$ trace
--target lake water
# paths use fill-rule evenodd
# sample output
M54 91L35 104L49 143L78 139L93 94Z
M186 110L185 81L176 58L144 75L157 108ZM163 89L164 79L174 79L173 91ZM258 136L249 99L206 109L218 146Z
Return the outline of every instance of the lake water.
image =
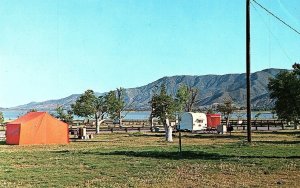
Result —
M122 115L125 116L124 119L131 119L138 120L149 119L150 115L150 111L134 111L130 112L123 112ZM1 112L3 112L4 118L6 120L12 120L16 119L21 116L26 114L27 112L27 110L5 110ZM55 111L47 111L50 113L55 114ZM76 117L73 119L81 119L77 117Z
M149 119L151 111L131 111L129 112L123 112L123 115L125 115L125 119L142 120ZM3 112L4 118L6 120L12 120L16 119L21 116L25 114L26 114L27 111L21 110L5 110L1 112ZM269 112L261 112L260 117L259 115L258 119L273 119L273 114ZM246 119L246 113L233 113L230 118L233 119L238 119L239 116L240 118L241 119ZM255 117L258 112L252 112L252 119L255 119ZM50 111L49 113L55 113L54 111ZM75 117L75 119L79 119L77 118Z

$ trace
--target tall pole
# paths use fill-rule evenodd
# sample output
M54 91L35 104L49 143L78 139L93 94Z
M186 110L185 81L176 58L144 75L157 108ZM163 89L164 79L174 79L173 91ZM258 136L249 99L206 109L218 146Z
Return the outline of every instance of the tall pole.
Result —
M178 126L179 136L179 150L181 156L182 153L182 142L181 137L182 139L181 134L181 129L179 121L179 115L176 116L176 117L178 121L177 120L178 125L177 128Z
M182 151L182 146L181 135L181 131L179 127L179 150L181 155Z
M250 0L246 0L246 70L247 94L247 138L248 142L251 142L251 95L250 88L251 90L250 75Z

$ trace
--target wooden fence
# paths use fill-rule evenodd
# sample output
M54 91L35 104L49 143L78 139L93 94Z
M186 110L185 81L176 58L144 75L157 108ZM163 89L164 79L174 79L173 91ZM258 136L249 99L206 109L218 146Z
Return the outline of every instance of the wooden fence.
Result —
M123 120L122 123L123 124L120 128L119 124L114 124L113 121L108 120L101 124L100 128L100 132L140 132L149 131L151 130L150 126L150 122L146 120ZM287 122L283 120L252 120L251 122L252 128L253 126L255 130L260 130L258 129L262 127L266 130L270 130L271 127L280 127L280 129L284 129L287 124ZM247 125L247 121L245 120L229 120L229 125L233 126L234 130L246 130ZM78 128L79 127L83 125L78 123L73 124L76 125L80 125L78 126L72 126L70 129L70 133L73 134L77 134ZM159 125L157 121L155 121L153 126L157 129L155 130L163 131L164 129L162 125ZM93 133L96 131L95 126L84 126L87 128L87 132L89 133ZM225 125L227 121L223 120L222 119L221 124Z
M257 131L258 129L258 127L267 127L267 130L270 130L270 127L281 127L283 131L285 129L285 125L287 125L287 122L284 120L277 120L271 119L273 120L251 120L251 124L253 128L254 126ZM229 120L229 124L235 128L237 129L242 128L244 130L246 129L247 125L247 120ZM224 120L222 120L222 124L226 124L226 121Z

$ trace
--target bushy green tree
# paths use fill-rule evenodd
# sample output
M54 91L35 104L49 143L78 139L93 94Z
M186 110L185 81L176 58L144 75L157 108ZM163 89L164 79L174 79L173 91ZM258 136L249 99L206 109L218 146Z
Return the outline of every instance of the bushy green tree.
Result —
M70 110L66 110L62 107L64 106L58 106L55 111L56 111L56 113L55 117L66 123L71 124L72 124L73 120L73 112Z
M103 97L102 96L98 97L95 94L93 90L86 90L76 101L75 103L71 105L72 111L73 111L75 115L80 116L78 117L90 118L94 117L95 118L96 126L96 133L98 133L100 132L100 128L101 120L99 124L99 119L102 120L103 120L104 114L106 111L106 104Z
M163 84L162 84L160 89L160 93L156 94L154 94L150 102L152 108L151 117L157 117L162 124L163 124L165 131L165 136L167 141L171 142L173 141L172 136L172 131L173 129L170 123L170 120L175 119L176 105L175 101L171 96L167 94L165 85Z
M226 126L230 125L229 124L229 120L230 116L236 109L236 106L235 108L231 99L224 99L224 100L223 104L219 104L217 108L218 111L221 112L224 117L226 121Z
M270 98L276 100L275 103L275 110L279 118L285 119L288 121L293 121L296 127L300 118L300 64L295 63L293 66L294 70L292 71L281 71L275 78L271 78L269 83L268 86L270 93Z
M89 118L94 115L95 111L95 107L94 102L95 104L96 97L93 90L86 90L76 101L75 103L71 105L72 110L74 113L76 115L80 117Z
M125 104L126 106L124 99L125 90L122 88L118 88L114 91L111 91L105 95L105 99L107 107L107 111L111 119L119 121L119 125L122 126L122 119L123 119L122 115L122 111L126 110L125 109Z

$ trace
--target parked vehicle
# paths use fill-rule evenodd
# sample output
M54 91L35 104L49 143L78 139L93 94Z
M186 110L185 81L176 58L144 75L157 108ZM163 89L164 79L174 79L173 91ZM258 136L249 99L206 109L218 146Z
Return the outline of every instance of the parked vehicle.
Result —
M221 125L221 115L219 114L206 114L207 120L207 125L208 129L217 129L217 127Z
M221 125L221 115L219 114L211 114L197 113L189 112L185 112L183 113L182 113L180 122L179 123L178 130L192 131L211 130L216 130L219 125Z
M181 130L195 131L204 130L207 128L207 119L205 114L203 113L202 113L185 112L181 115L181 119L179 123L179 127L177 127Z

